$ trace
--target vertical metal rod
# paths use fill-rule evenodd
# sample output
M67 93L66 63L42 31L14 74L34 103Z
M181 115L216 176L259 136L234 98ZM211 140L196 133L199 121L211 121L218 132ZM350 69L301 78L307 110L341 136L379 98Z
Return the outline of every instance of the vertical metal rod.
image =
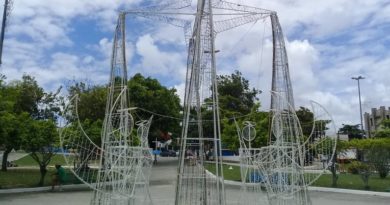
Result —
M364 133L363 121L362 117L362 113L361 98L360 84L360 80L357 80L358 84L358 90L359 100L360 116L361 125L361 129Z
M213 104L214 108L214 130L215 128L214 135L214 139L217 143L217 151L218 151L217 155L218 162L217 160L216 173L218 182L217 183L217 188L219 196L219 205L226 205L225 194L224 183L223 166L222 157L221 136L220 117L219 108L218 89L218 85L216 73L215 45L215 37L213 19L212 1L210 0L208 2L209 12L210 18L209 16L209 21L211 44L211 68L213 92L214 100Z
M352 77L353 80L357 80L358 86L359 103L360 117L360 121L361 129L362 133L365 133L363 125L362 109L361 102L361 97L360 84L360 80L365 79L364 77L360 76L356 77Z
M4 8L3 13L2 27L1 31L0 40L0 66L2 63L2 57L3 45L5 33L6 22L7 16L7 10L9 2L9 0L5 0Z

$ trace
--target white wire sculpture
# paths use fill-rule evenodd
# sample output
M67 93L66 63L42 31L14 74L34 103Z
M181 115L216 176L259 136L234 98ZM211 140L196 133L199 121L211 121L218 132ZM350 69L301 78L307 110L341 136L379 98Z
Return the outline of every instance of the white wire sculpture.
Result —
M176 205L190 204L197 205L222 205L226 204L222 162L220 116L218 102L218 91L216 73L216 58L215 37L222 32L249 23L268 18L271 18L273 43L273 69L272 80L270 145L263 148L253 148L251 142L255 138L254 124L246 124L243 130L238 132L240 139L240 157L241 161L243 200L239 204L306 205L311 203L307 191L307 185L313 182L328 166L333 156L335 142L324 130L329 119L326 110L315 116L314 128L311 136L305 139L295 112L287 58L282 31L276 12L268 10L217 0L198 0L195 13L187 11L191 4L192 0L172 1L166 4L121 12L119 16L113 47L110 84L102 136L101 147L97 146L84 132L77 117L77 98L73 99L75 106L69 106L70 117L69 124L61 132L61 143L64 149L72 150L72 153L65 155L68 166L74 166L73 170L79 179L94 188L94 196L90 204L151 204L148 186L152 159L147 143L147 135L151 120L138 122L137 135L132 135L134 120L128 106L126 57L125 52L125 15L134 15L167 23L184 28L188 48L187 69L181 142L175 200ZM194 22L186 18L179 18L177 16L195 16ZM323 161L318 161L318 150L322 150L321 154ZM323 109L318 104L313 103L314 107ZM214 173L210 174L206 167Z
M241 131L237 124L237 130L240 141L240 152L243 198L246 204L264 204L264 194L262 187L266 190L266 203L272 205L310 205L311 201L307 190L307 186L314 182L319 176L325 172L330 165L335 152L336 140L336 135L334 123L328 112L318 103L312 102L312 106L314 115L313 129L311 135L306 137L303 134L299 120L294 109L294 105L293 94L289 72L287 56L282 30L275 12L270 15L271 20L273 39L273 66L270 119L271 119L269 146L253 148L249 142L247 147L247 142L251 138L250 133ZM258 196L259 200L254 200L247 197L249 192L255 192ZM253 125L247 123L243 130L251 130Z
M152 116L148 121L143 120L136 122L137 128L136 132L133 131L134 125L134 120L130 112L136 108L129 108L127 84L127 74L125 48L125 13L120 13L114 39L111 66L111 71L105 117L101 137L101 146L99 146L87 135L82 126L78 114L78 96L74 96L70 101L68 106L65 110L64 117L67 121L60 134L60 140L62 148L69 151L64 153L65 161L77 178L82 182L91 187L94 191L91 204L110 204L125 205L152 204L151 197L149 191L149 180L153 158L148 143L148 134L152 119Z
M240 196L239 200L237 204L243 205L262 204L267 204L267 194L263 186L264 186L265 179L254 158L260 154L261 148L252 148L252 141L256 138L256 134L255 123L248 121L244 121L242 131L236 122L237 133L239 137L240 147L239 152L240 162L241 184L241 189Z

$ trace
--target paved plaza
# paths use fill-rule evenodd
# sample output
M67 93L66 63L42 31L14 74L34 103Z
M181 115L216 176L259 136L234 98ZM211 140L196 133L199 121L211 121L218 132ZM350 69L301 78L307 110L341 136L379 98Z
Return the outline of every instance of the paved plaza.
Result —
M73 189L66 189L61 192L46 192L29 193L7 194L0 194L0 205L49 205L53 204L58 205L88 205L93 192L86 189L77 191ZM151 178L151 192L154 204L157 205L174 205L174 199L175 185L177 166L177 158L164 158L159 160L158 164L154 166ZM314 205L365 205L369 204L376 205L389 205L390 197L381 196L365 195L340 193L317 191L310 191L312 201ZM237 200L239 199L239 186L226 185L226 193L228 205L239 204Z

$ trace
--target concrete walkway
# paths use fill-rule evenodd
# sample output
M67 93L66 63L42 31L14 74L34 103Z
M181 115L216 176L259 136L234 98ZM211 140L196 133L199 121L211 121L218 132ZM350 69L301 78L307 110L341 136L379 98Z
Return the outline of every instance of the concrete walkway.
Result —
M28 193L14 194L0 195L0 205L49 205L53 204L58 205L85 205L89 204L92 195L92 191L66 191L62 192L50 192ZM360 195L339 193L327 192L310 191L310 196L314 205L389 205L390 197ZM174 205L174 185L153 185L151 188L151 193L153 197L153 201L155 205ZM240 204L236 201L239 199L239 189L237 186L236 188L228 186L226 192L228 205L235 205Z
M10 152L8 156L8 159L6 159L10 162L17 160L24 157L25 156L26 156L30 153L20 152ZM3 151L1 151L0 154L0 164L2 161L3 155Z

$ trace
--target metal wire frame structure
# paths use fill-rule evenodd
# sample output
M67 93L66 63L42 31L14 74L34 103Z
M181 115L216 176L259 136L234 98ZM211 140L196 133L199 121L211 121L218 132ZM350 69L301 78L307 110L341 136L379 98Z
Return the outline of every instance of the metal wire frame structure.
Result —
M195 21L193 25L192 33L188 40L188 47L187 70L184 103L184 113L182 125L181 144L175 202L176 205L186 204L199 205L221 205L226 204L226 201L221 153L221 137L220 116L218 102L218 94L217 79L215 38L218 33L234 28L238 26L264 18L269 15L269 11L227 2L223 1L201 0L197 2L197 11L195 15ZM224 18L217 20L213 20L216 16Z
M127 76L125 52L125 15L135 15L164 22L184 28L188 47L187 70L181 141L175 201L175 205L188 204L201 205L212 204L225 205L226 201L223 179L221 152L221 131L219 118L218 95L216 72L216 59L215 38L218 33L252 22L271 17L274 49L273 54L273 66L271 108L272 124L271 145L256 152L247 152L247 163L255 167L267 179L264 183L267 191L268 204L311 204L306 191L305 177L302 166L305 152L301 143L302 132L293 109L294 104L283 34L276 13L272 11L223 1L199 0L196 5L197 13L180 12L179 10L190 6L191 0L175 1L162 5L122 12L118 21L113 48L112 69L110 83L110 93L107 104L104 131L102 137L102 149L94 152L103 154L99 164L104 171L98 171L98 184L91 204L145 204L147 200L147 175L129 181L129 175L122 175L116 173L124 173L126 169L119 168L110 172L112 159L117 164L119 158L126 156L134 156L127 148L121 148L123 142L131 146L134 142L129 138L133 125L133 119L128 108L127 90L125 84ZM189 20L176 18L180 15L191 15L196 17L191 30ZM132 170L145 170L149 167L148 160ZM139 187L143 187L143 192L134 191ZM107 180L117 184L107 186ZM136 179L145 179L143 184ZM117 153L122 155L112 155L108 153ZM141 197L144 201L135 201ZM206 165L213 174L206 170ZM104 150L111 150L105 154ZM126 195L130 191L131 195Z
M148 143L148 134L152 119L135 122L130 112L136 108L129 108L129 102L127 86L127 73L125 47L125 14L120 12L114 38L110 78L109 83L105 117L101 137L101 146L97 146L88 136L82 127L78 114L78 96L73 97L64 113L64 119L67 119L67 124L62 129L60 135L61 146L64 150L64 156L68 166L73 167L71 170L80 180L90 186L94 191L91 204L101 205L102 204L128 205L135 204L152 204L151 197L149 191L149 180L153 158ZM135 123L138 129L133 133Z
M176 191L175 204L226 204L226 200L224 187L221 155L221 133L218 100L218 93L216 73L216 59L215 38L218 33L252 22L270 17L273 29L274 57L273 80L272 91L287 94L287 104L293 102L291 84L289 77L287 59L282 31L276 13L272 11L223 1L199 0L196 5L197 10L195 14L176 11L189 5L191 1L179 1L179 6L173 8L171 3L167 8L156 7L148 11L130 11L131 13L162 21L185 28L188 46L187 71L184 104L184 113L182 125L181 144ZM188 27L188 23L172 16L195 15L192 32ZM275 111L282 105L280 99L273 97L271 104ZM205 168L206 165L213 174L209 173ZM169 6L173 11L166 10ZM304 177L299 172L297 176ZM219 17L216 21L214 17Z
M237 125L238 134L240 141L240 156L241 162L243 199L250 199L239 202L246 204L260 204L264 203L264 197L261 197L264 193L260 187L264 187L266 191L266 203L272 205L307 205L312 203L307 191L307 186L312 183L329 167L335 152L336 138L335 128L331 117L327 111L317 103L312 102L314 114L313 119L313 127L312 134L306 138L303 134L299 120L294 109L294 105L293 92L290 78L287 54L284 42L284 38L278 18L274 12L270 14L272 29L273 51L272 86L271 98L269 146L258 148L253 148L246 145L245 135ZM327 157L321 166L319 166L318 159L314 159L317 154ZM254 193L258 195L258 200L253 200L248 197L249 192ZM330 130L328 127L330 123Z
M272 127L272 131L275 135L276 141L280 138L283 143L279 142L275 142L265 147L251 147L245 129L254 124L246 124L242 130L236 122L237 131L240 141L240 153L242 188L240 204L311 204L310 198L307 192L307 186L311 184L329 169L335 152L336 138L335 127L332 119L328 112L318 103L312 101L313 121L313 128L311 134L305 139L302 134L300 139L295 138L287 138L289 132L300 133L300 126L298 118L292 109L292 120L287 122L281 118L281 115L286 113L277 113L277 116L273 118L273 123L284 123ZM299 125L298 130L291 130L289 122L295 122ZM326 157L325 161L322 157Z
M262 204L268 204L267 193L264 187L265 179L255 160L255 157L258 156L262 148L252 147L252 142L256 137L256 131L254 122L246 121L243 122L244 127L241 129L237 122L235 121L237 132L239 138L240 146L239 152L240 162L241 184L240 196L239 200L237 204L243 205Z
M223 176L221 153L221 133L218 100L218 93L216 73L216 58L215 39L217 34L245 24L269 17L271 11L218 0L201 0L197 1L195 13L187 11L192 1L186 0L184 1L170 1L159 6L154 6L143 9L126 11L124 13L140 16L184 28L185 38L188 46L187 69L181 141L175 200L175 205L187 204L198 205L215 204L226 204ZM178 16L195 16L195 22L184 18L178 18Z

